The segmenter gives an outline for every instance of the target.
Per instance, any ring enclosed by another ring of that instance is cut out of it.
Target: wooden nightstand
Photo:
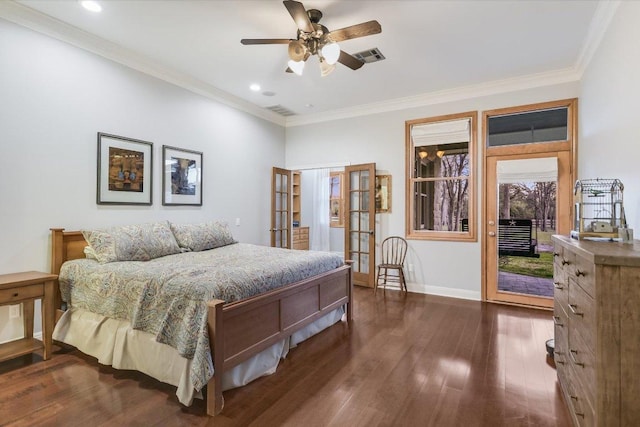
[[[52,348],[52,333],[54,324],[55,308],[55,286],[57,275],[31,271],[11,274],[0,275],[0,305],[6,305],[23,304],[24,338],[6,343],[0,345],[0,362],[12,358],[33,352],[43,348],[43,360],[50,359]],[[42,311],[42,341],[33,338],[34,318],[34,299],[41,299]]]

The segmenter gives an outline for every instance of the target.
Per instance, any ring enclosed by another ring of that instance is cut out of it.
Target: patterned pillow
[[[153,223],[115,227],[107,229],[86,230],[82,232],[85,239],[93,249],[97,260],[101,263],[120,261],[145,261],[164,256],[181,252],[167,221]]]
[[[216,221],[205,222],[207,223],[193,224],[177,224],[171,223],[171,228],[180,247],[194,252],[211,249],[236,243],[230,231],[226,222]]]

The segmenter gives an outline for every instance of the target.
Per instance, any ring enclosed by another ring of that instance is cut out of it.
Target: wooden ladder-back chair
[[[392,236],[385,239],[382,243],[381,248],[382,256],[381,263],[377,267],[377,275],[374,290],[375,294],[382,280],[383,290],[386,291],[386,282],[392,282],[399,283],[400,290],[407,292],[407,289],[404,272],[404,263],[408,247],[406,240],[398,236]]]

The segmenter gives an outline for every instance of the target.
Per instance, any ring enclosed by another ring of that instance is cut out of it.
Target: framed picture
[[[152,187],[153,143],[104,133],[98,133],[97,188],[97,204],[146,205],[152,205]]]
[[[200,152],[163,145],[163,205],[187,205],[202,206],[202,160],[203,154]]]
[[[376,180],[375,184],[376,188],[375,201],[376,209],[376,213],[391,213],[391,175],[376,175]]]

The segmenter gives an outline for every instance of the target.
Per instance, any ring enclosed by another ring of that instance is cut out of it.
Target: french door
[[[353,261],[352,268],[354,284],[373,288],[375,277],[375,163],[348,166],[345,169],[345,211],[347,215],[347,220],[345,226],[345,259]]]
[[[291,194],[292,184],[291,177],[292,173],[290,170],[274,167],[272,168],[272,187],[271,210],[271,226],[270,230],[271,240],[271,247],[287,248],[291,248]]]
[[[551,308],[553,304],[553,279],[549,275],[553,268],[553,250],[549,240],[550,234],[569,234],[571,227],[572,197],[571,151],[492,155],[485,158],[485,206],[484,227],[486,300]],[[551,202],[553,206],[545,206],[546,211],[554,214],[531,219],[532,215],[523,214],[529,219],[523,219],[518,216],[519,210],[524,212],[524,206],[517,205],[525,199],[530,200],[533,196],[538,210],[541,204]],[[545,172],[536,172],[535,167],[557,164],[556,177],[544,177]],[[515,171],[516,178],[509,178],[509,168]],[[544,273],[534,273],[533,268],[538,269]],[[525,171],[534,168],[529,174]]]

